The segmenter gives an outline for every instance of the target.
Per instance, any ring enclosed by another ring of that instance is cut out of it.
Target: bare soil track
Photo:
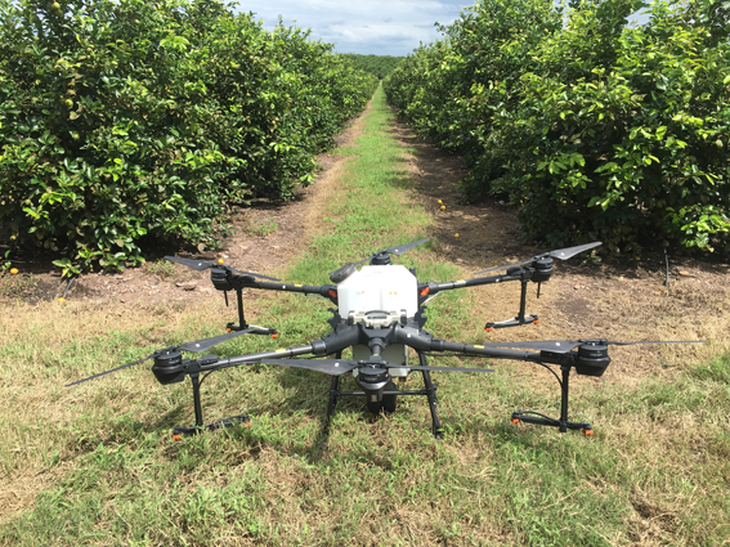
[[[493,332],[492,340],[602,337],[625,340],[708,339],[715,341],[714,351],[726,350],[726,327],[729,311],[730,268],[725,264],[670,257],[668,270],[663,256],[609,263],[598,261],[585,254],[557,264],[553,278],[542,290],[543,297],[535,300],[532,286],[528,312],[540,315],[540,326]],[[438,258],[459,264],[465,277],[489,267],[521,260],[547,250],[525,244],[520,236],[513,209],[491,202],[474,205],[460,204],[457,185],[466,172],[459,158],[439,150],[415,136],[408,127],[395,123],[391,134],[404,146],[403,162],[414,183],[411,198],[415,206],[422,206],[433,216],[431,235]],[[322,169],[313,186],[300,189],[294,201],[284,204],[261,201],[233,213],[234,235],[224,240],[220,251],[198,255],[206,259],[222,258],[234,267],[266,274],[281,273],[318,231],[327,202],[336,198],[346,156],[325,154],[318,157]],[[151,301],[168,302],[212,297],[214,292],[207,277],[184,267],[157,261],[116,274],[92,273],[81,275],[69,287],[48,262],[34,261],[17,264],[21,274],[0,278],[0,299],[49,300],[64,297],[128,305]],[[515,284],[508,287],[492,285],[473,291],[482,316],[474,322],[508,319],[517,313],[519,287]],[[645,352],[663,350],[645,348],[626,352],[619,349],[627,379],[655,372],[657,359],[643,360]],[[340,146],[352,146],[359,134],[362,117],[352,123],[337,139]],[[699,350],[675,346],[670,352],[680,363],[685,353]]]

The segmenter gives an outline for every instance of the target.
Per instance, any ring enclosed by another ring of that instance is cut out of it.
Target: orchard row
[[[347,119],[360,113],[374,91],[378,80],[332,53],[330,45],[310,40],[307,32],[281,26],[269,33],[251,15],[235,13],[218,0],[41,0],[0,2],[0,235],[14,250],[42,246],[62,253],[67,273],[94,266],[113,268],[140,262],[145,244],[213,245],[225,229],[226,207],[262,196],[277,200],[291,197],[297,185],[311,182],[315,166],[314,155],[328,148]]]
[[[527,234],[558,246],[600,239],[614,252],[635,253],[643,248],[670,245],[674,248],[693,247],[726,255],[730,248],[730,158],[727,151],[730,138],[730,4],[725,0],[700,0],[656,2],[647,7],[641,24],[628,22],[644,4],[641,0],[576,0],[568,7],[558,6],[551,0],[481,0],[451,26],[443,29],[444,39],[415,51],[385,81],[388,98],[417,130],[445,147],[464,154],[471,172],[461,186],[468,199],[496,196],[520,206],[520,220]]]

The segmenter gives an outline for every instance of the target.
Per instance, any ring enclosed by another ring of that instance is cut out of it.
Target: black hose
[[[75,280],[76,276],[74,274],[70,279],[65,289],[61,298],[65,298],[67,293],[71,287],[74,280]]]

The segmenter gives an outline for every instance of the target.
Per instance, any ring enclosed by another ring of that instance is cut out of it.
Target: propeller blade
[[[135,365],[139,364],[152,358],[156,355],[157,351],[156,353],[151,354],[146,357],[132,363],[127,364],[105,371],[91,376],[77,381],[66,385],[65,387],[71,387],[78,384],[101,377],[102,376],[128,368]]]
[[[516,263],[499,266],[480,271],[475,273],[475,275],[479,275],[489,273],[495,271],[502,270],[506,270],[510,268],[523,266],[530,263],[534,261],[534,258]]]
[[[491,373],[495,371],[493,369],[477,368],[451,367],[425,366],[406,366],[398,364],[382,363],[363,363],[349,359],[270,359],[260,361],[264,363],[299,368],[303,368],[335,376],[338,376],[358,368],[366,366],[370,364],[387,368],[406,368],[412,370],[442,371],[453,372],[468,372]]]
[[[279,281],[279,279],[247,271],[239,270],[226,265],[202,260],[190,259],[172,256],[165,256],[164,259],[181,264],[191,268],[197,271],[203,271],[210,268],[215,267],[228,270],[241,275],[250,276],[256,278],[265,279],[273,281]]]
[[[558,340],[551,340],[547,341],[536,341],[514,342],[508,342],[504,343],[496,342],[481,344],[486,347],[505,348],[512,348],[545,351],[549,351],[555,353],[567,353],[579,346],[588,342],[586,341]]]
[[[560,259],[562,260],[566,260],[572,257],[585,251],[602,245],[602,242],[593,242],[588,244],[555,250],[539,257],[541,258],[547,256]]]
[[[384,254],[394,255],[399,256],[411,249],[417,246],[429,241],[429,238],[425,238],[420,240],[393,247],[383,250],[377,252],[365,259],[353,264],[356,266],[363,263],[368,261],[379,255]]]
[[[662,345],[675,344],[688,344],[707,343],[707,341],[641,341],[631,342],[613,341],[602,339],[583,339],[579,340],[555,340],[541,341],[509,342],[505,343],[497,342],[482,344],[487,347],[524,349],[542,351],[549,351],[553,353],[567,353],[580,346],[587,345],[645,345],[658,344]]]
[[[478,275],[500,270],[505,270],[510,268],[523,266],[531,263],[537,260],[548,257],[566,260],[576,255],[585,251],[596,247],[602,245],[602,242],[593,242],[586,244],[567,248],[559,249],[537,255],[527,260],[520,262],[491,268],[478,272],[474,275]]]
[[[359,363],[356,361],[348,359],[264,359],[259,362],[263,363],[311,370],[335,376],[338,376],[348,372],[358,367]]]
[[[203,271],[214,266],[215,264],[211,262],[207,261],[191,259],[173,256],[165,256],[164,258],[169,261],[175,262],[184,265],[197,271]]]
[[[280,282],[280,279],[260,274],[247,271],[240,270],[227,266],[223,266],[225,268],[242,275],[250,276],[255,278],[264,279],[276,282]],[[222,265],[217,265],[220,267]]]
[[[399,256],[413,248],[429,241],[429,238],[425,238],[420,240],[387,249],[375,254],[385,253],[393,255]]]
[[[254,331],[255,330],[250,328],[238,331],[234,331],[197,341],[185,343],[176,347],[176,349],[196,353],[200,353],[206,351],[214,346],[244,334],[246,334]]]
[[[617,341],[601,340],[596,341],[588,341],[593,342],[603,343],[607,345],[619,345],[623,346],[628,345],[658,345],[681,344],[701,344],[710,343],[706,340],[696,341],[647,341],[627,342]]]
[[[452,372],[468,372],[487,373],[491,373],[495,372],[494,369],[478,368],[454,367],[426,366],[412,366],[392,365],[388,364],[387,367],[390,368],[407,368],[411,370],[439,371]]]

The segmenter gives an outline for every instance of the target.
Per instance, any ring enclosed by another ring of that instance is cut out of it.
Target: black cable
[[[216,372],[217,369],[215,369],[208,372],[199,380],[199,387],[202,386],[203,381],[214,372]]]
[[[65,300],[66,295],[70,288],[72,284],[76,277],[76,275],[73,275],[70,279],[63,293],[61,298],[64,298]]]
[[[547,365],[541,362],[536,362],[536,363],[549,371],[555,377],[562,389],[563,383],[561,379],[554,370]]]

